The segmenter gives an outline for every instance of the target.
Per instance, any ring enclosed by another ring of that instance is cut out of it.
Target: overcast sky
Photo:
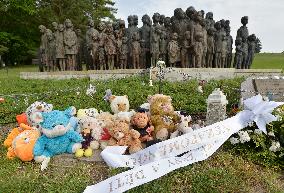
[[[231,34],[235,40],[235,38],[237,29],[241,26],[240,20],[242,16],[249,15],[249,22],[248,27],[250,35],[253,33],[260,38],[263,47],[262,52],[280,52],[284,51],[284,0],[115,0],[115,6],[118,10],[116,16],[119,18],[123,19],[127,22],[127,16],[133,14],[139,15],[139,26],[142,26],[141,18],[146,12],[151,18],[154,12],[158,12],[167,16],[172,16],[175,8],[181,8],[185,11],[188,6],[193,6],[198,10],[203,9],[206,13],[210,11],[214,12],[214,20],[227,19],[231,20]]]

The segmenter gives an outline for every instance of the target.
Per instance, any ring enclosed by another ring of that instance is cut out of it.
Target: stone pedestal
[[[206,121],[206,125],[210,125],[217,122],[224,120],[226,117],[226,105],[228,104],[228,100],[227,102],[226,97],[220,89],[221,88],[217,88],[210,94],[207,100],[207,110]]]

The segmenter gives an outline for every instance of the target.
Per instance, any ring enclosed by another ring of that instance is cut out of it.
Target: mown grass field
[[[256,54],[255,59],[252,65],[252,68],[257,69],[283,69],[284,71],[284,54],[282,53],[259,53],[261,54]]]
[[[273,192],[277,193],[284,192],[284,177],[283,172],[278,169],[268,168],[257,165],[245,158],[235,154],[232,150],[223,147],[207,160],[176,170],[161,178],[129,191],[135,193],[170,193],[174,192],[181,193],[194,192],[198,193],[241,192]],[[148,82],[147,77],[130,78],[116,81],[95,82],[91,83],[97,87],[97,92],[92,98],[86,95],[85,91],[89,84],[88,79],[76,80],[65,80],[61,81],[41,80],[20,80],[18,76],[20,71],[37,71],[36,66],[27,66],[19,68],[8,68],[8,74],[5,69],[0,70],[0,94],[22,94],[39,93],[38,95],[32,96],[28,96],[28,103],[32,103],[36,100],[43,100],[54,105],[55,109],[63,109],[73,104],[77,109],[82,108],[94,107],[106,111],[110,111],[109,104],[102,100],[105,90],[109,88],[117,95],[127,94],[129,97],[131,108],[135,108],[144,103],[148,95],[155,94],[158,90],[157,84],[150,88],[147,86]],[[0,193],[45,192],[75,192],[83,192],[86,186],[94,184],[106,178],[115,174],[122,170],[112,170],[101,164],[93,164],[75,161],[68,163],[64,160],[58,161],[52,160],[47,171],[41,172],[39,164],[32,162],[24,163],[18,160],[8,160],[6,157],[6,149],[0,144],[0,189]],[[228,108],[233,103],[238,102],[239,93],[232,88],[239,88],[242,78],[237,79],[222,81],[210,81],[205,86],[203,95],[196,91],[198,80],[179,83],[164,83],[163,88],[163,93],[172,96],[174,105],[176,109],[185,110],[191,113],[206,112],[206,99],[215,87],[222,87],[224,92],[228,96],[229,103]],[[25,97],[5,97],[5,103],[0,103],[0,143],[2,144],[7,134],[9,128],[13,128],[16,115],[24,111],[27,105],[24,101]],[[267,62],[270,64],[269,68],[283,68],[284,54],[261,54],[256,56],[253,68],[265,68]],[[79,88],[80,93],[78,96],[74,90],[66,91],[61,91],[67,88]],[[44,94],[51,91],[53,94]]]

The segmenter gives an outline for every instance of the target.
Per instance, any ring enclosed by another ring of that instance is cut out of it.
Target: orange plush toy
[[[27,125],[26,126],[23,122],[22,124],[21,122],[20,127],[14,128],[9,134],[4,142],[4,146],[8,148],[11,147],[13,140],[21,133],[26,130],[28,130],[33,129]]]
[[[22,122],[23,123],[26,125],[29,125],[27,121],[27,118],[26,113],[22,113],[22,114],[16,116],[16,120],[17,120],[19,126]]]
[[[31,129],[26,130],[21,133],[13,140],[12,145],[8,150],[7,155],[8,158],[11,159],[15,157],[17,157],[23,161],[30,161],[34,158],[33,151],[35,143],[40,136],[40,132],[38,130],[30,128]]]

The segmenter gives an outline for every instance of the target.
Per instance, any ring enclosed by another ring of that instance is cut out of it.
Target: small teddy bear
[[[113,113],[116,114],[120,112],[128,112],[129,110],[129,102],[128,97],[127,95],[121,96],[117,96],[113,95],[109,97],[110,106]]]
[[[193,130],[191,126],[191,122],[192,120],[190,115],[186,115],[180,114],[181,122],[178,124],[177,129],[175,132],[171,133],[170,139],[171,138],[172,138],[188,133],[192,132]]]
[[[175,112],[171,102],[171,97],[169,96],[164,95],[160,94],[157,94],[153,96],[149,96],[148,98],[150,105],[150,114],[151,114],[150,118],[151,122],[155,129],[155,136],[154,134],[155,139],[160,140],[164,140],[168,139],[170,133],[172,133],[177,130],[177,125],[180,121],[180,119],[179,115]]]
[[[131,118],[131,122],[132,128],[139,132],[140,134],[140,138],[139,138],[142,143],[146,143],[145,144],[147,147],[147,142],[151,141],[155,138],[152,137],[152,132],[154,131],[154,127],[151,125],[150,124],[150,119],[146,113],[146,112],[142,110],[138,110],[138,112]]]
[[[136,153],[142,149],[142,145],[140,139],[139,141],[140,134],[139,132],[133,129],[130,129],[129,123],[127,121],[117,120],[115,121],[114,121],[112,125],[109,129],[109,133],[111,136],[110,141],[109,139],[108,145],[113,146],[128,146],[128,150],[130,154]]]
[[[103,130],[102,129],[99,125],[98,120],[92,117],[85,116],[80,118],[79,117],[78,123],[79,127],[79,131],[81,134],[84,140],[85,141],[81,142],[82,146],[82,148],[77,150],[75,154],[76,157],[82,157],[83,155],[87,157],[89,157],[93,155],[93,150],[98,149],[99,149],[100,145],[100,141]]]

